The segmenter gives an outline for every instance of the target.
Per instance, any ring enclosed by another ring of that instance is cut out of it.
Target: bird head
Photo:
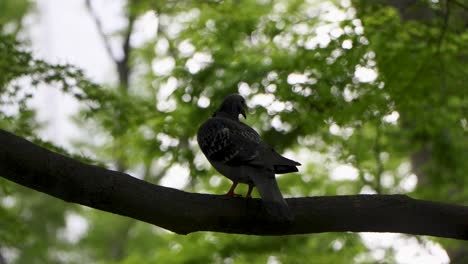
[[[247,107],[245,99],[240,95],[238,94],[231,94],[226,97],[220,107],[214,112],[213,116],[220,114],[226,115],[230,117],[238,120],[238,117],[240,113],[245,119],[246,117],[246,111]]]

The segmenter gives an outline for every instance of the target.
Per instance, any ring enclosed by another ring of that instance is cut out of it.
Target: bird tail
[[[291,222],[294,218],[292,213],[282,195],[279,188],[273,171],[262,168],[251,172],[253,173],[250,176],[262,198],[264,204],[268,213],[276,220],[280,222]]]
[[[298,170],[296,166],[300,166],[301,164],[300,163],[293,160],[287,158],[283,156],[278,153],[273,149],[271,149],[271,158],[275,173],[276,174],[281,174],[293,172],[297,172]]]
[[[296,166],[280,165],[274,165],[274,168],[275,174],[282,174],[294,172],[298,172],[298,168]]]

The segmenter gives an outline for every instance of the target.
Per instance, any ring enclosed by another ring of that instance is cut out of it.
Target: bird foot
[[[225,196],[230,197],[242,197],[242,195],[241,194],[237,194],[233,192],[229,192],[225,194]]]
[[[253,184],[249,184],[249,186],[246,196],[247,199],[252,199],[252,195],[251,195],[252,193],[252,189],[253,191],[254,186]]]

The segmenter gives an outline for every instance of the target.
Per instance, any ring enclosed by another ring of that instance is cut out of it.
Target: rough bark
[[[266,213],[260,199],[229,198],[219,195],[192,193],[150,184],[126,174],[83,163],[50,151],[0,129],[0,176],[20,184],[66,201],[80,204],[147,222],[181,234],[199,231],[211,231],[231,233],[263,235],[279,235],[345,231],[362,232],[395,232],[420,235],[427,235],[468,240],[468,207],[413,199],[403,195],[362,195],[292,198],[286,199],[296,218],[291,223],[279,224],[271,220]]]

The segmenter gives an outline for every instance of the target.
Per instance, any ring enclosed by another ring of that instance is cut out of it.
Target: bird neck
[[[216,111],[213,116],[214,117],[227,118],[235,121],[239,121],[239,114],[237,114],[237,115],[231,112],[217,111]]]

